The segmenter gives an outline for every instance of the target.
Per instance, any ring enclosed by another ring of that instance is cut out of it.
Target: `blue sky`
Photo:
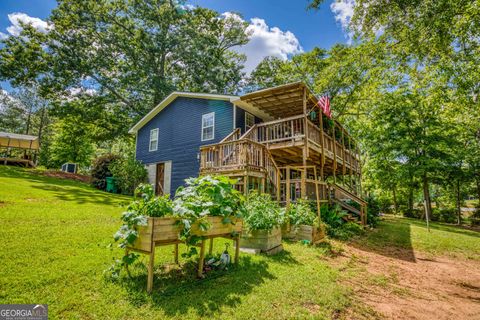
[[[344,0],[337,2],[333,0],[327,0],[318,11],[306,10],[307,0],[278,0],[274,1],[260,0],[189,0],[189,4],[210,8],[222,13],[227,12],[239,13],[250,25],[249,29],[252,34],[251,44],[237,50],[247,55],[247,72],[251,70],[264,56],[271,55],[277,56],[285,59],[294,54],[304,51],[308,51],[316,46],[328,48],[337,43],[346,43],[347,39],[342,27],[345,23],[354,0]],[[45,27],[40,19],[45,20],[56,5],[56,0],[0,0],[0,36],[16,33],[15,20],[21,19],[29,21],[40,28]],[[9,85],[3,82],[2,87],[9,89]]]

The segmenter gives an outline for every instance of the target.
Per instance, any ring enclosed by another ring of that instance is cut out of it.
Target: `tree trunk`
[[[457,220],[457,224],[460,225],[462,221],[461,212],[461,201],[460,196],[461,198],[460,189],[460,181],[461,180],[457,179],[456,190],[457,209],[457,215],[458,213]]]
[[[394,212],[396,216],[398,213],[398,206],[396,192],[396,188],[394,185],[392,189],[393,196],[394,208]]]
[[[425,204],[425,208],[426,220],[427,218],[430,222],[432,215],[432,210],[430,196],[429,187],[429,183],[428,178],[426,173],[424,173],[423,178],[423,189]]]
[[[413,193],[414,195],[413,185],[411,185],[409,186],[408,201],[408,209],[410,212],[413,211]]]
[[[478,203],[477,205],[480,209],[480,175],[477,175],[476,179],[477,189],[477,197]]]

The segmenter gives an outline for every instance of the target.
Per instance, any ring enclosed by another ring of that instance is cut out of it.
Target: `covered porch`
[[[36,158],[39,147],[39,142],[37,136],[19,134],[3,132],[0,132],[0,164],[9,165],[7,164],[28,167],[36,167]]]

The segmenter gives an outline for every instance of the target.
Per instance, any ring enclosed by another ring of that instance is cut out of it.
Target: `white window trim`
[[[210,112],[212,113],[203,114],[202,116],[201,135],[201,141],[209,141],[214,139],[215,137],[215,112]],[[209,128],[211,127],[213,128],[212,133],[212,137],[207,139],[204,138],[204,129]],[[210,126],[208,126],[204,127],[204,119],[209,116],[212,116],[213,118],[213,124]]]
[[[150,130],[149,145],[149,152],[157,151],[158,149],[158,148],[159,129],[155,128]],[[155,145],[155,149],[151,148],[153,140],[154,141],[156,141]],[[155,139],[152,139],[152,134],[154,131],[156,132]]]
[[[255,116],[252,114],[246,111],[245,112],[245,117],[244,122],[245,132],[249,129],[254,125],[255,125]],[[250,126],[247,130],[247,119],[248,115],[252,116],[253,118],[253,122],[252,126]]]

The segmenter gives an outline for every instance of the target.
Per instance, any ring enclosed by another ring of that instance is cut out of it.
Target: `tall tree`
[[[180,2],[172,0],[88,0],[80,2],[73,0],[60,0],[48,20],[49,32],[45,34],[36,31],[30,26],[24,26],[20,36],[11,36],[4,40],[0,53],[0,80],[10,80],[14,86],[37,84],[43,96],[59,101],[65,100],[74,92],[80,90],[84,93],[91,92],[87,99],[96,106],[95,113],[103,105],[104,117],[112,119],[119,115],[124,118],[131,119],[130,123],[143,115],[173,90],[231,93],[236,90],[241,79],[244,57],[230,49],[248,42],[245,22],[230,16],[221,16],[216,12],[205,8],[185,9]],[[120,128],[121,133],[126,133],[128,122]],[[56,107],[66,106],[57,102]],[[88,113],[89,108],[85,108],[84,113]]]

